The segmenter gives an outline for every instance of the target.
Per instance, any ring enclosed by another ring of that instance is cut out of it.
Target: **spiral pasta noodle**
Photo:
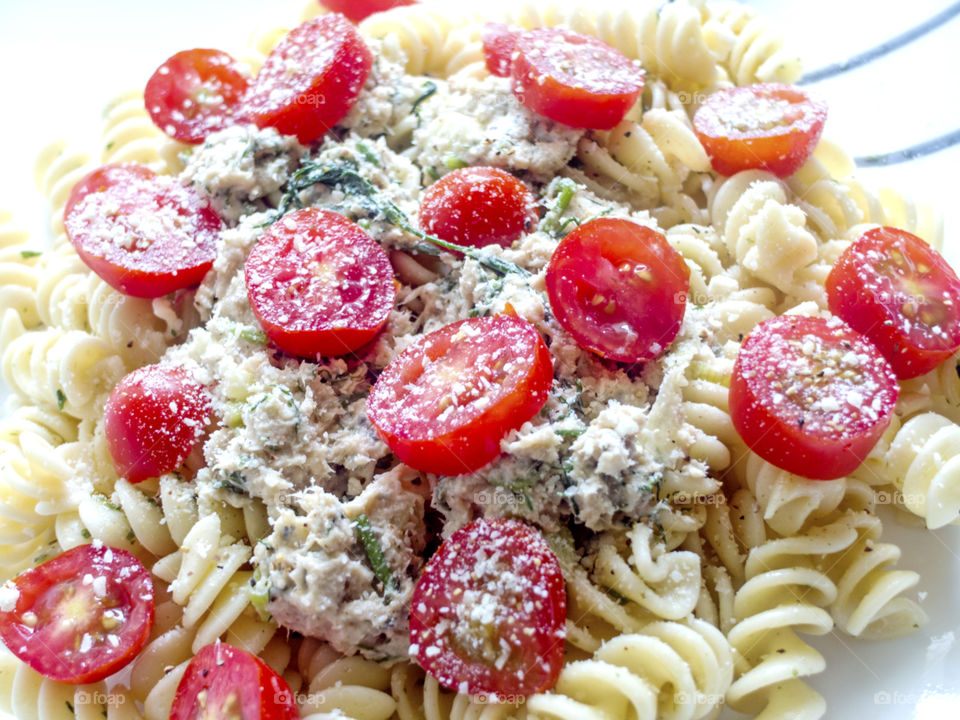
[[[728,642],[717,629],[700,620],[688,620],[682,623],[663,621],[648,624],[639,633],[622,635],[606,643],[588,660],[575,661],[565,666],[553,692],[532,696],[526,703],[527,717],[531,719],[563,718],[673,718],[695,720],[708,716],[721,705],[733,674],[733,657]]]
[[[101,159],[102,163],[137,162],[148,166],[160,173],[179,173],[185,166],[179,156],[191,147],[172,140],[155,126],[145,108],[142,91],[131,91],[117,96],[108,103],[103,113]]]

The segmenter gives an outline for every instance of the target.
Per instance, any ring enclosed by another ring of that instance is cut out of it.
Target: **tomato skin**
[[[536,327],[521,318],[501,315],[457,321],[425,336],[403,351],[382,371],[367,400],[367,416],[381,438],[398,458],[415,469],[442,475],[460,475],[479,469],[499,455],[501,438],[534,416],[545,404],[553,380],[552,358]]]
[[[173,471],[180,467],[203,437],[210,422],[212,400],[207,390],[188,375],[182,368],[164,365],[150,365],[138,369],[125,376],[113,390],[104,408],[104,428],[108,448],[118,474],[133,484]]]
[[[537,531],[516,520],[478,519],[452,534],[428,561],[411,598],[410,640],[418,663],[442,685],[456,691],[465,683],[468,694],[504,697],[528,696],[554,687],[562,667],[566,612],[566,589],[558,561]],[[495,618],[478,622],[469,615],[480,599],[489,594],[497,598]],[[482,645],[492,646],[494,660],[503,650],[498,640],[506,641],[512,650],[502,669],[496,670]]]
[[[259,658],[242,649],[218,641],[201,649],[190,662],[177,688],[169,720],[205,720],[215,718],[235,720],[299,720],[300,716],[293,694],[285,680]]]
[[[351,22],[359,23],[371,15],[397,7],[417,4],[420,0],[319,0],[319,4],[332,12],[340,13],[347,17]]]
[[[616,126],[638,99],[644,85],[644,75],[639,66],[608,45],[596,38],[560,28],[541,28],[522,33],[517,39],[511,68],[512,90],[521,103],[529,109],[550,119],[575,127],[608,130]]]
[[[729,407],[734,426],[750,449],[773,465],[807,478],[827,480],[842,477],[853,471],[869,453],[889,423],[900,391],[891,367],[871,342],[838,319],[783,315],[760,323],[745,340],[734,366],[729,393]]]
[[[503,23],[489,22],[484,25],[482,39],[486,68],[494,75],[500,77],[510,77],[512,61],[512,56],[515,50],[518,36],[523,32],[522,28],[509,26]]]
[[[763,83],[748,86],[725,88],[712,93],[694,115],[694,129],[709,157],[714,171],[727,177],[743,170],[756,169],[766,170],[782,178],[791,175],[805,163],[816,147],[827,116],[827,105],[794,86],[780,83]],[[758,127],[759,118],[766,118],[774,127]]]
[[[928,373],[960,348],[960,279],[941,254],[918,237],[899,228],[881,227],[868,230],[841,254],[827,278],[826,289],[830,309],[856,330],[866,335],[888,360],[899,378],[906,379]]]
[[[245,110],[259,128],[273,127],[283,134],[296,136],[301,144],[308,144],[319,138],[343,118],[354,104],[367,79],[373,63],[372,54],[355,27],[341,14],[329,14],[312,19],[293,29],[271,52],[250,88],[245,101]]]
[[[113,163],[101,166],[92,171],[77,183],[72,189],[65,204],[63,212],[65,218],[70,215],[75,205],[92,193],[101,192],[112,186],[122,184],[139,179],[148,180],[156,177],[156,173],[148,167],[135,162],[125,162],[123,163]]]
[[[19,592],[13,610],[0,611],[0,639],[11,652],[43,676],[65,683],[80,684],[100,681],[128,665],[146,644],[152,627],[154,614],[154,592],[150,574],[136,558],[126,551],[105,546],[81,545],[66,551],[34,568],[25,571],[10,581]],[[105,610],[115,624],[107,631]],[[105,578],[103,587],[97,588],[99,578]]]
[[[491,167],[469,167],[452,171],[428,188],[423,197],[420,210],[420,221],[425,230],[445,240],[459,244],[477,247],[493,244],[508,247],[525,233],[531,231],[536,223],[535,197],[522,182],[503,170]]]
[[[288,214],[274,223],[249,254],[245,266],[245,280],[251,306],[267,336],[285,352],[301,357],[334,356],[352,352],[373,339],[385,324],[394,305],[397,289],[388,255],[379,244],[357,225],[333,211],[308,208]]]
[[[139,172],[128,173],[121,183],[118,171],[109,171],[109,184],[102,191],[90,192],[73,205],[64,221],[68,236],[84,263],[106,282],[125,294],[137,297],[153,298],[199,284],[212,265],[216,254],[216,242],[223,224],[216,213],[197,191],[168,176],[147,176]]]
[[[153,74],[147,82],[144,93],[145,106],[155,125],[169,136],[181,142],[195,144],[203,142],[207,135],[225,128],[243,119],[238,112],[249,84],[249,79],[231,56],[219,50],[197,48],[179,52],[167,59]]]
[[[689,286],[689,269],[680,253],[672,248],[663,235],[652,229],[627,220],[612,218],[599,218],[582,224],[567,235],[556,248],[546,271],[546,286],[551,308],[558,322],[581,346],[609,359],[622,362],[641,362],[658,356],[672,343],[682,325]]]

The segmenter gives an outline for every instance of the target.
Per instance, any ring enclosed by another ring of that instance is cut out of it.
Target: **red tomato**
[[[156,173],[148,167],[137,163],[127,162],[125,163],[113,163],[102,166],[92,171],[81,180],[72,188],[64,207],[64,217],[69,216],[74,206],[90,194],[104,191],[110,187],[140,180],[149,180],[155,177]]]
[[[176,691],[169,720],[298,720],[300,715],[292,693],[286,681],[260,659],[246,651],[218,641],[202,648],[189,663]]]
[[[351,22],[358,23],[373,14],[401,6],[407,6],[415,4],[420,0],[319,0],[319,4],[332,12],[343,13]]]
[[[246,287],[251,307],[269,338],[285,352],[302,357],[341,355],[351,352],[373,339],[387,321],[396,297],[396,285],[387,252],[355,223],[332,211],[310,208],[290,213],[274,223],[249,254],[245,266]]]
[[[919,376],[933,369],[960,348],[960,279],[942,256],[919,237],[897,228],[885,227],[869,230],[843,252],[828,276],[826,286],[830,309],[856,330],[865,334],[878,348],[901,379]]]
[[[750,333],[735,362],[729,395],[729,405],[733,424],[747,445],[765,460],[792,473],[815,479],[836,479],[853,471],[870,451],[890,421],[899,390],[893,370],[869,341],[836,318],[826,319],[785,315],[762,322]]]
[[[513,91],[522,104],[531,110],[556,121],[575,127],[608,130],[617,125],[637,100],[644,86],[644,75],[640,66],[627,58],[618,51],[594,37],[559,28],[542,28],[523,33],[517,38],[511,71]]]
[[[507,248],[524,233],[532,230],[536,220],[536,201],[529,189],[520,181],[505,171],[490,167],[469,167],[450,172],[431,186],[424,194],[420,210],[420,223],[426,231],[450,242],[477,247],[495,243]]]
[[[754,169],[766,170],[780,177],[787,177],[801,167],[816,147],[827,116],[827,104],[812,98],[804,91],[791,85],[776,83],[766,83],[740,87],[724,88],[711,94],[694,115],[694,129],[711,160],[713,168],[719,174],[729,176],[743,170]]]
[[[475,471],[499,455],[501,438],[534,416],[545,404],[553,379],[551,354],[534,326],[521,318],[503,315],[465,320],[453,323],[425,336],[397,356],[380,375],[368,398],[366,415],[397,458],[417,469],[442,475],[457,475]]]
[[[528,696],[554,687],[562,667],[566,611],[565,583],[557,559],[537,531],[519,521],[479,519],[458,530],[446,540],[428,562],[416,586],[411,601],[410,635],[411,651],[420,665],[444,686],[458,692],[465,684],[467,693],[497,696]]]
[[[489,22],[484,25],[482,40],[486,66],[493,75],[500,77],[510,77],[512,58],[519,35],[523,32],[522,28],[494,22]]]
[[[681,254],[670,246],[663,235],[647,227],[624,219],[600,218],[582,224],[567,235],[556,249],[546,270],[546,285],[551,308],[557,320],[581,346],[609,359],[622,362],[639,362],[656,357],[663,353],[677,335],[683,320],[689,283],[689,270]]]
[[[0,612],[0,638],[8,649],[41,675],[60,682],[79,684],[97,682],[120,670],[133,660],[147,642],[152,626],[154,614],[154,592],[149,573],[135,557],[126,551],[103,546],[83,545],[66,551],[54,558],[25,572],[8,582],[18,592],[13,609]]]
[[[307,144],[317,139],[344,117],[352,106],[363,87],[372,66],[372,54],[355,27],[343,15],[331,14],[312,19],[295,28],[270,53],[249,91],[245,102],[246,110],[260,128],[274,127],[281,133],[296,136],[301,143]]]
[[[109,451],[118,474],[133,484],[176,470],[181,466],[203,437],[210,422],[211,398],[207,390],[187,374],[182,368],[164,365],[150,365],[138,369],[125,376],[113,390],[104,408],[104,430]]]
[[[222,224],[218,216],[196,190],[166,176],[149,176],[139,171],[126,171],[122,180],[118,170],[103,174],[109,184],[101,191],[90,192],[73,205],[65,219],[67,233],[78,254],[93,271],[110,285],[128,295],[149,298],[157,297],[198,284],[212,265],[216,252],[216,243]]]
[[[144,93],[145,106],[156,126],[170,137],[186,143],[201,143],[209,134],[223,129],[237,122],[241,103],[249,85],[249,79],[230,55],[214,49],[192,49],[179,52],[165,61],[148,80]]]

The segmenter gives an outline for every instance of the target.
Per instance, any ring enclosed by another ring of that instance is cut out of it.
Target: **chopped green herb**
[[[81,531],[81,536],[85,539],[90,539],[91,535],[88,529],[84,528]]]
[[[380,166],[379,160],[365,143],[358,141],[356,144],[357,148],[368,162],[378,167]]]
[[[278,219],[295,207],[301,207],[300,193],[313,185],[322,184],[336,188],[361,200],[370,212],[380,215],[387,222],[434,246],[469,257],[488,269],[501,275],[515,273],[525,277],[531,276],[529,271],[513,263],[497,257],[486,251],[449,242],[427,233],[414,226],[404,212],[391,201],[380,197],[378,189],[347,163],[337,164],[321,164],[307,162],[294,174],[271,222]]]
[[[250,586],[248,590],[248,594],[250,602],[262,620],[269,622],[272,621],[272,616],[266,609],[270,599],[270,583],[269,578],[263,577],[259,566],[254,569],[253,574],[250,580]]]
[[[559,436],[566,438],[577,438],[585,432],[585,428],[575,429],[560,428],[553,431]]]
[[[354,528],[358,539],[365,549],[368,559],[376,577],[382,582],[385,590],[394,592],[398,589],[388,565],[380,543],[366,515],[361,514],[354,521]]]
[[[434,181],[439,180],[441,176],[434,166],[427,166],[425,169],[427,173]]]
[[[577,188],[576,183],[568,178],[559,178],[548,185],[547,194],[548,198],[552,199],[552,203],[540,223],[540,228],[554,237],[559,237],[565,233],[567,227],[571,222],[579,223],[574,217],[561,220],[563,214],[568,208]]]
[[[437,84],[431,80],[424,81],[424,91],[414,102],[411,107],[411,112],[417,117],[418,121],[417,126],[419,127],[422,121],[419,110],[419,106],[430,97],[437,92]]]
[[[56,394],[56,399],[58,411],[63,411],[66,401],[66,397],[61,389],[57,389]]]
[[[136,538],[134,531],[132,530],[133,529],[129,530],[126,536],[126,540],[130,543],[133,544]]]
[[[448,155],[444,160],[444,164],[448,169],[453,170],[461,169],[467,167],[468,163],[459,157],[452,155]]]
[[[27,259],[35,257],[42,255],[42,251],[30,250],[23,250],[19,253],[23,259]]]

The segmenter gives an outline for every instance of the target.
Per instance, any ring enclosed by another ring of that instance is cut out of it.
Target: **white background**
[[[0,163],[0,207],[14,210],[22,222],[42,234],[42,206],[32,186],[32,160],[41,145],[60,136],[94,152],[101,108],[112,95],[143,85],[156,66],[177,50],[200,46],[239,51],[254,28],[295,24],[304,3],[293,0],[271,3],[260,0],[168,0],[138,4],[130,0],[44,1],[0,0],[0,123],[3,151]],[[936,533],[898,527],[890,520],[885,537],[905,549],[900,567],[919,570],[931,624],[911,637],[892,642],[866,643],[836,635],[809,640],[827,657],[827,672],[809,681],[828,698],[828,718],[864,717],[873,720],[957,718],[960,705],[960,643],[945,654],[927,652],[931,637],[953,632],[960,636],[960,527]],[[830,113],[826,134],[857,156],[894,150],[960,127],[960,94],[956,87],[956,72],[960,65],[960,19],[953,20],[916,43],[858,70],[818,84],[815,89],[829,101]],[[844,59],[921,22],[949,4],[946,0],[911,0],[907,3],[842,3],[835,0],[807,0],[803,3],[753,2],[786,32],[810,70]],[[956,232],[960,216],[956,167],[960,167],[960,146],[926,159],[861,174],[870,183],[891,185],[945,209],[947,254],[957,263],[960,257]]]

